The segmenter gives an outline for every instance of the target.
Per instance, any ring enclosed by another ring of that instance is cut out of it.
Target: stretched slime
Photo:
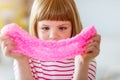
[[[4,35],[10,36],[11,40],[15,41],[16,45],[15,47],[17,47],[11,51],[16,54],[19,53],[17,54],[22,54],[32,58],[46,61],[56,61],[72,58],[76,56],[77,55],[84,54],[84,46],[91,42],[90,39],[90,38],[94,37],[97,33],[97,32],[94,26],[93,25],[85,28],[78,34],[75,36],[74,37],[61,40],[56,41],[54,40],[49,40],[45,41],[41,40],[36,37],[31,35],[26,31],[24,30],[16,24],[14,23],[10,23],[12,24],[8,24],[4,26],[1,30],[1,34],[6,34]]]

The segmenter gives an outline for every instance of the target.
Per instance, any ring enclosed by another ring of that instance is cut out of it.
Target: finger
[[[20,53],[12,52],[12,50],[16,49],[13,47],[5,47],[4,50],[4,52],[3,52],[5,56],[6,56],[18,59],[19,58],[23,58],[21,57],[25,56]]]
[[[85,53],[90,54],[91,53],[95,55],[98,55],[100,50],[100,49],[93,46],[88,48],[85,50]]]
[[[92,38],[88,41],[88,45],[92,43],[94,44],[95,42],[96,46],[98,44],[98,47],[100,47],[101,37],[100,35],[96,35],[96,36]],[[96,44],[96,43],[97,43],[97,44]]]
[[[17,44],[15,42],[10,40],[6,40],[5,42],[5,46],[15,46]]]
[[[3,51],[5,46],[4,43],[4,41],[2,41],[1,44],[1,51]]]
[[[12,39],[8,36],[0,36],[0,43],[2,41],[6,41],[6,42],[11,40]]]
[[[86,48],[85,52],[88,53],[93,53],[93,49],[94,50],[97,48],[93,46],[91,47]]]
[[[11,53],[10,54],[10,49],[8,47],[4,47],[3,52],[4,55],[9,57]]]
[[[6,51],[7,46],[6,48],[5,43],[3,40],[1,43],[1,50],[4,55]]]
[[[5,46],[5,42],[2,42],[2,46],[1,47],[2,53],[6,56],[10,56],[11,54],[11,50],[15,49],[15,47],[14,46],[10,46],[9,44],[9,46]]]
[[[93,42],[91,43],[85,46],[87,47],[84,48],[88,48],[93,46],[99,49],[100,47],[99,43],[95,42]]]
[[[5,41],[1,41],[0,44],[1,46],[2,42],[4,42],[4,46],[15,46],[16,45],[15,42],[14,42],[10,40],[3,40]]]
[[[2,35],[0,35],[0,39],[3,40],[10,39],[10,36]]]
[[[15,45],[15,43],[11,41],[6,41],[8,42],[2,41],[1,44],[1,48],[3,51],[4,47],[9,47],[7,48],[11,47],[14,47]]]
[[[100,44],[101,40],[101,37],[98,33],[96,36],[92,38],[93,42],[96,42]]]

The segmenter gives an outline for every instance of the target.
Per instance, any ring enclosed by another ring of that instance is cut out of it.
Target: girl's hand
[[[14,49],[15,49],[15,42],[11,40],[12,39],[8,36],[1,34],[0,35],[0,46],[2,53],[6,56],[11,57],[18,60],[20,59],[27,58],[25,56],[19,53],[12,53],[11,50]]]
[[[99,55],[100,49],[101,36],[99,35],[97,35],[91,39],[89,39],[93,41],[93,42],[85,46],[85,54],[82,55],[83,61],[88,62],[89,62],[93,59],[98,55]]]

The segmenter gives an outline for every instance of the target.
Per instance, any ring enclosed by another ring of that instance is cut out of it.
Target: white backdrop
[[[101,45],[101,50],[100,54],[97,58],[97,65],[98,63],[97,70],[97,80],[120,80],[120,61],[119,63],[120,57],[120,0],[75,0],[79,11],[79,13],[81,17],[81,21],[82,21],[84,27],[88,26],[92,24],[94,24],[96,27],[98,31],[98,33],[100,33],[102,38]]]
[[[79,12],[82,20],[83,25],[86,26],[91,25],[89,24],[94,24],[103,35],[107,35],[107,34],[111,35],[115,36],[114,35],[118,36],[119,33],[120,35],[120,31],[119,32],[120,28],[120,0],[75,0],[78,7]],[[120,36],[119,34],[119,38]]]

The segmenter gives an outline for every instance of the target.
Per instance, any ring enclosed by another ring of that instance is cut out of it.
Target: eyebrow
[[[42,24],[42,26],[48,26],[50,25]]]
[[[72,25],[66,24],[62,24],[58,26],[66,25],[70,26]]]
[[[64,23],[59,25],[56,27],[66,25],[70,26],[72,25]],[[42,26],[48,26],[50,25],[42,24]]]

